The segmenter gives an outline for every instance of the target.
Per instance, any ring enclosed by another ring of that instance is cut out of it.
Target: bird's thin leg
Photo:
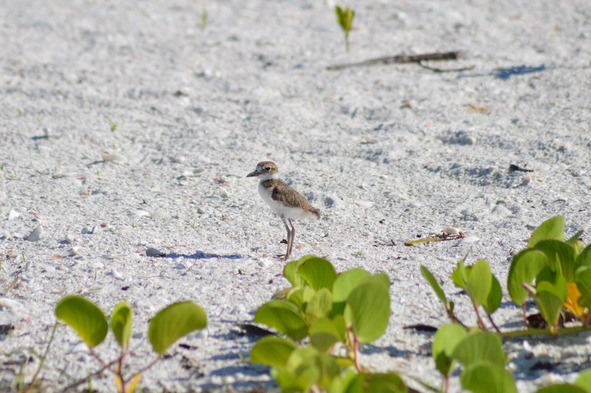
[[[285,256],[286,260],[289,256],[291,252],[292,231],[289,225],[289,221],[285,217],[281,217],[287,231],[287,248]]]
[[[289,242],[288,241],[289,247],[288,254],[291,254],[295,237],[295,228],[291,219],[288,219],[288,221],[291,227],[291,238]]]

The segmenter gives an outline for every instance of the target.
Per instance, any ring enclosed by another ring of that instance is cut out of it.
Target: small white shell
[[[136,210],[131,212],[130,215],[130,216],[138,218],[148,217],[152,216],[150,215],[152,214],[147,211],[139,209]]]
[[[82,255],[81,251],[81,247],[77,246],[74,246],[70,248],[69,253],[70,256],[80,256]]]
[[[374,204],[374,202],[368,201],[357,200],[356,202],[355,200],[355,204],[360,207],[367,209],[372,207]]]
[[[459,235],[464,233],[458,228],[454,227],[446,227],[441,231],[446,235]]]
[[[106,162],[111,162],[123,164],[128,162],[127,158],[121,155],[117,154],[113,154],[105,152],[104,151],[101,155],[102,160]]]

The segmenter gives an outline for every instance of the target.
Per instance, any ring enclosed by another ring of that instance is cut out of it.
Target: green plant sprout
[[[133,393],[138,386],[142,373],[154,366],[164,355],[168,348],[179,339],[194,331],[204,329],[207,324],[207,317],[202,308],[192,302],[186,301],[174,303],[164,308],[155,315],[150,322],[148,330],[148,336],[153,350],[157,355],[155,359],[146,366],[126,377],[123,372],[125,360],[129,354],[129,343],[131,338],[133,321],[133,312],[131,306],[124,302],[117,304],[113,310],[109,322],[101,309],[92,302],[81,296],[72,295],[64,297],[57,305],[55,311],[56,317],[72,328],[85,343],[88,347],[91,355],[103,366],[88,377],[66,387],[64,391],[72,389],[85,382],[94,375],[100,374],[106,370],[114,374],[117,393]],[[95,352],[94,348],[104,341],[110,328],[120,348],[119,356],[110,362],[105,361]]]
[[[346,51],[349,52],[350,48],[349,35],[352,28],[355,12],[354,10],[348,7],[344,9],[337,5],[336,4],[335,9],[338,23],[344,32],[345,38]]]
[[[115,132],[118,128],[119,127],[117,123],[112,120],[112,119],[105,115],[106,116],[104,116],[107,121],[109,125],[110,130],[111,132]]]
[[[197,27],[200,28],[204,29],[207,27],[208,21],[208,14],[207,9],[203,6],[202,6],[200,15],[199,20],[198,24],[197,22]]]
[[[255,313],[255,322],[270,326],[283,336],[267,336],[257,342],[251,352],[251,362],[272,367],[272,374],[282,391],[370,392],[374,391],[397,392],[406,392],[408,388],[397,373],[369,373],[359,363],[359,345],[374,341],[383,335],[388,325],[390,310],[389,278],[384,273],[372,274],[363,269],[357,268],[338,274],[331,263],[325,259],[313,256],[305,256],[299,260],[290,262],[285,266],[283,274],[292,287],[277,294],[275,299],[262,305]],[[310,345],[300,346],[304,339],[308,339]]]

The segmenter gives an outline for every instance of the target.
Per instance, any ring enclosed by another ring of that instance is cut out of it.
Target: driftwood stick
[[[452,51],[448,52],[439,52],[414,55],[404,55],[388,56],[352,63],[339,64],[327,67],[327,70],[341,70],[346,68],[377,65],[400,64],[404,64],[415,63],[420,64],[426,61],[440,61],[457,60],[463,58],[463,53],[459,51]]]

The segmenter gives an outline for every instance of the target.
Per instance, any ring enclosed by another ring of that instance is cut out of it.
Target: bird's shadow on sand
[[[173,252],[165,255],[167,258],[178,259],[182,258],[183,259],[192,259],[196,260],[211,259],[228,259],[233,260],[242,259],[245,257],[240,254],[222,254],[210,253],[198,250],[193,254],[182,254]]]

